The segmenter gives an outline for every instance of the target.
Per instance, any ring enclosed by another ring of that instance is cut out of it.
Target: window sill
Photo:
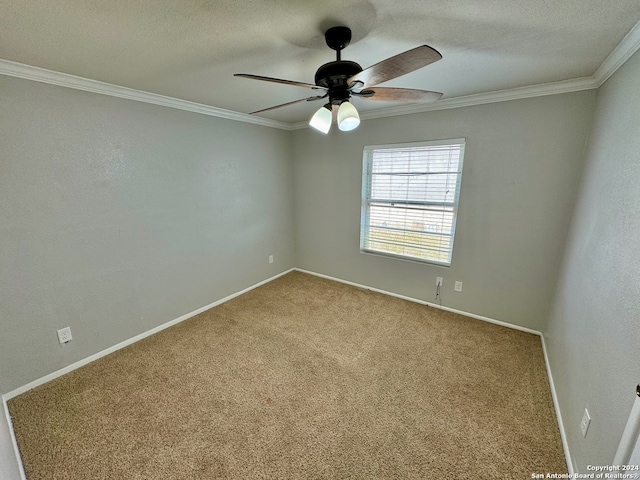
[[[377,256],[378,257],[388,258],[413,263],[421,264],[425,264],[437,267],[446,268],[450,268],[451,264],[444,262],[439,262],[432,260],[424,260],[416,258],[397,255],[371,250],[360,249],[361,254]]]

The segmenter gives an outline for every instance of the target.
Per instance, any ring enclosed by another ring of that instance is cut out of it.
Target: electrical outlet
[[[454,287],[454,291],[458,292],[462,292],[463,286],[463,282],[459,281],[455,281]]]
[[[580,427],[583,437],[586,437],[588,429],[590,424],[591,418],[587,409],[585,408],[583,416],[580,425]]]
[[[436,286],[443,286],[443,277],[437,277],[436,282]]]
[[[269,255],[268,260],[269,264],[272,264],[274,261],[274,257],[273,255]]]
[[[65,327],[65,328],[57,330],[58,339],[60,344],[64,344],[67,343],[72,340],[72,336],[70,327]]]

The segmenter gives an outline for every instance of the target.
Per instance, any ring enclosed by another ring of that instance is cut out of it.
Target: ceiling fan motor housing
[[[349,98],[350,94],[347,80],[354,75],[362,71],[362,67],[355,62],[349,61],[337,60],[323,65],[318,69],[315,75],[315,81],[316,85],[327,88],[329,92],[330,103],[334,104],[338,104]]]

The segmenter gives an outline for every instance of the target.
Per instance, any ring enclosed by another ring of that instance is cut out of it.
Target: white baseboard
[[[26,477],[13,428],[6,400],[3,395],[2,400],[2,406],[4,418],[0,419],[1,426],[0,429],[0,443],[2,450],[0,453],[0,457],[9,461],[0,463],[0,479],[5,480],[26,480]]]
[[[57,378],[109,354],[121,349],[147,337],[195,316],[201,313],[269,282],[294,270],[295,269],[291,268],[256,284],[239,291],[168,322],[126,340],[65,367],[42,377],[3,395],[4,400],[8,400],[17,396],[27,391]]]
[[[83,366],[116,351],[201,313],[269,282],[294,270],[291,268],[267,279],[191,312],[131,338],[83,359],[31,382],[10,392],[2,395],[2,402],[8,425],[8,433],[4,428],[0,429],[0,440],[3,440],[3,448],[9,448],[4,445],[12,443],[17,464],[19,468],[20,480],[26,480],[23,466],[7,405],[8,400]],[[15,478],[15,473],[6,473],[0,469],[0,479],[4,480],[7,474]],[[18,480],[10,477],[6,480]]]
[[[437,304],[391,292],[365,285],[326,275],[298,268],[294,268],[294,270],[335,281],[387,295],[439,309],[462,315],[476,319],[533,334],[540,336],[543,335],[539,331],[502,321],[451,308]]]
[[[455,313],[483,321],[522,331],[540,336],[542,344],[543,353],[554,407],[564,452],[568,473],[574,474],[574,468],[563,423],[554,382],[547,353],[544,335],[539,331],[490,318],[462,311],[406,296],[364,285],[338,278],[298,268],[294,270],[365,289],[425,305],[435,308]]]
[[[542,345],[545,363],[555,412],[559,429],[567,466],[568,473],[572,475],[576,474],[574,467],[563,422],[558,399],[556,391],[545,341],[545,336],[541,334]]]

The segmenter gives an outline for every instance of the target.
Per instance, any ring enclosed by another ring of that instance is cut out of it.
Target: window
[[[465,143],[464,139],[364,147],[361,229],[361,251],[446,266],[451,264]]]

